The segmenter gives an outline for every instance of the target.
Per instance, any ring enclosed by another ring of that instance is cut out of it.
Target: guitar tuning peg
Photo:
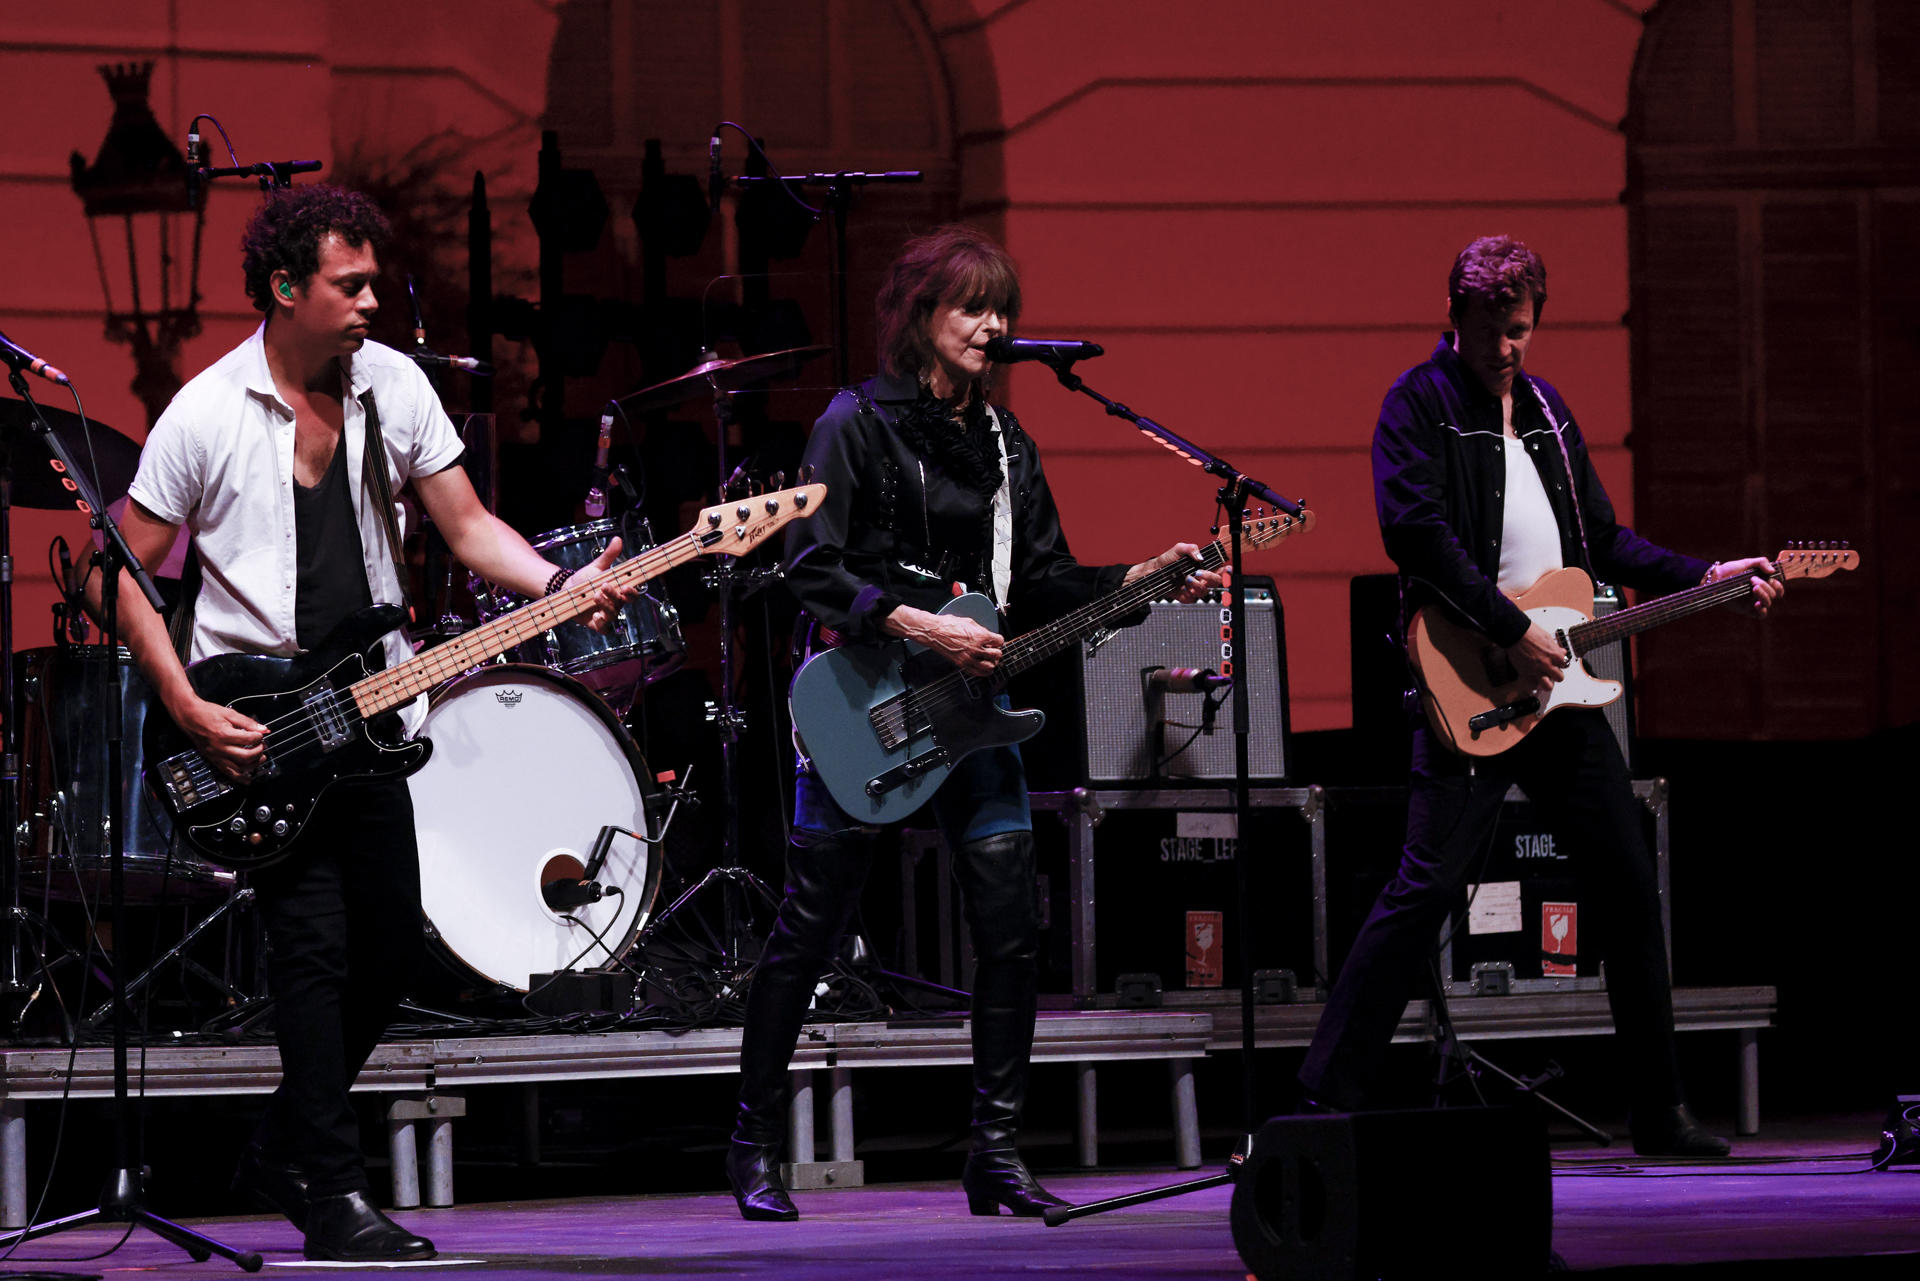
[[[815,466],[811,464],[806,464],[801,467],[799,477],[802,484],[807,484],[811,483],[816,470]]]
[[[784,471],[776,471],[771,477],[769,483],[769,489],[776,491],[785,488],[785,475]]]

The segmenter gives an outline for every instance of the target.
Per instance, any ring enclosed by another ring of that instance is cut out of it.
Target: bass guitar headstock
[[[822,483],[812,483],[717,504],[703,509],[690,535],[698,544],[703,553],[739,556],[751,551],[792,521],[809,515],[819,507],[828,487]]]

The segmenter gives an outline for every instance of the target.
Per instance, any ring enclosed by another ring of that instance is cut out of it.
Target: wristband
[[[556,569],[548,581],[543,595],[550,596],[561,590],[573,572],[564,566]]]

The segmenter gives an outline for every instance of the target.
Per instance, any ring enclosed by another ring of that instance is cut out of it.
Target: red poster
[[[1186,987],[1191,988],[1217,988],[1223,985],[1223,913],[1219,911],[1187,911],[1186,916]]]
[[[1544,977],[1573,976],[1577,973],[1577,903],[1545,902],[1542,906],[1542,973]]]

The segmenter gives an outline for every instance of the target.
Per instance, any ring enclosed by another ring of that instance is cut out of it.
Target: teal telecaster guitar
[[[1040,730],[1045,714],[1037,710],[1005,711],[994,702],[1013,677],[1155,600],[1173,598],[1196,562],[1187,559],[1151,573],[1053,623],[1015,637],[1004,645],[1001,662],[989,676],[970,676],[939,655],[911,641],[841,647],[814,655],[796,674],[789,694],[794,725],[818,775],[840,807],[860,823],[885,824],[906,818],[925,802],[962,759],[977,750],[1022,742]],[[1242,546],[1256,549],[1312,528],[1314,516],[1304,508],[1299,516],[1262,516],[1246,522]],[[951,599],[939,613],[960,615],[998,633],[1000,624],[995,604],[983,594],[971,593]],[[1220,570],[1229,558],[1223,536],[1204,546],[1196,560],[1202,569]]]

